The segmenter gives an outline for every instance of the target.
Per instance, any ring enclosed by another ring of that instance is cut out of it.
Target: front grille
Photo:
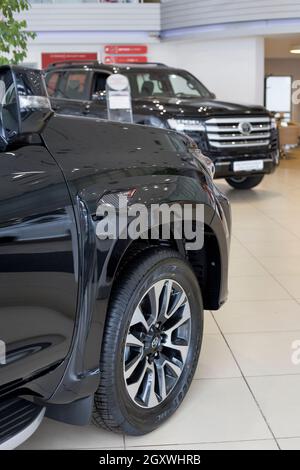
[[[213,118],[206,121],[207,136],[211,147],[220,148],[227,148],[256,147],[262,147],[270,145],[271,129],[270,117],[250,117]]]
[[[11,438],[16,435],[22,431],[34,421],[40,413],[43,408],[23,399],[17,398],[12,398],[2,402],[0,402],[0,445],[7,440]]]

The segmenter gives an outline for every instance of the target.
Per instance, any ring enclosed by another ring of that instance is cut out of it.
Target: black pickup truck
[[[175,412],[186,394],[194,374],[201,347],[204,309],[217,310],[226,301],[231,218],[228,201],[215,186],[205,158],[185,134],[145,126],[127,125],[79,116],[55,115],[52,111],[41,72],[19,67],[2,66],[0,73],[0,449],[14,448],[31,435],[44,416],[74,424],[87,424],[93,415],[94,423],[113,431],[139,435],[153,430]],[[124,226],[124,210],[142,206],[150,213],[152,205],[162,204],[167,208],[175,203],[177,208],[191,207],[189,223],[198,226],[197,208],[203,208],[201,231],[203,243],[192,247],[185,233],[175,238],[175,225],[172,218],[168,227],[161,226],[159,222],[136,236],[123,237],[124,231],[137,219],[131,214]],[[103,226],[111,220],[124,229],[120,232],[105,234]]]
[[[168,67],[162,64],[124,65],[106,65],[96,62],[68,62],[52,64],[46,71],[46,81],[53,108],[59,113],[107,118],[105,94],[107,77],[115,72],[128,76],[131,90],[134,119],[135,123],[176,130],[184,132],[194,139],[201,151],[215,163],[215,178],[225,178],[230,185],[238,189],[249,189],[258,185],[266,174],[272,173],[279,161],[278,133],[275,119],[263,106],[249,106],[217,101],[214,95],[197,79],[187,71]]]

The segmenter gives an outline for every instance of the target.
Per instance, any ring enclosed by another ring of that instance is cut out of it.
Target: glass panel
[[[68,99],[72,99],[79,100],[85,99],[85,88],[88,75],[84,72],[72,72],[68,74],[64,93],[64,97]]]
[[[106,91],[106,81],[109,76],[109,74],[105,73],[96,73],[95,76],[95,78],[93,90],[92,94],[98,94],[102,93]]]
[[[46,81],[47,89],[49,96],[54,96],[57,94],[58,84],[59,79],[61,74],[57,72],[50,74],[46,77]]]
[[[198,96],[199,98],[199,92],[195,87],[192,82],[187,79],[186,77],[175,74],[171,74],[170,76],[170,80],[173,90],[174,94],[177,95]]]
[[[185,98],[185,99],[198,97],[201,98],[206,98],[211,96],[210,93],[203,84],[187,72],[183,71],[177,73],[173,73],[167,69],[154,70],[147,73],[131,70],[125,73],[129,79],[133,97],[139,98],[141,97],[158,96],[167,96],[177,98]]]
[[[165,84],[161,81],[159,76],[157,76],[154,74],[145,73],[143,74],[138,74],[137,76],[137,80],[138,92],[140,96],[149,96],[158,95],[163,93],[163,91],[167,92],[168,91],[166,82]]]

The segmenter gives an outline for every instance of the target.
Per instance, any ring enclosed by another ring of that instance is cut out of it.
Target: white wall
[[[176,42],[167,42],[157,45],[151,45],[150,48],[149,60],[165,62],[166,64],[188,69],[196,76],[212,91],[216,94],[219,99],[241,103],[258,104],[263,104],[264,92],[264,40],[261,38],[244,38],[240,39],[228,39],[208,41],[200,41],[200,40]]]
[[[116,33],[106,32],[88,32],[80,34],[73,32],[64,33],[60,32],[43,32],[38,34],[37,37],[34,41],[29,41],[28,54],[27,53],[26,63],[34,63],[37,67],[41,67],[41,54],[44,52],[54,53],[59,52],[90,52],[97,53],[100,60],[101,56],[105,44],[147,44],[148,46],[159,43],[159,39],[154,34],[153,38],[146,33],[137,33],[125,32],[118,35]],[[148,53],[149,61],[152,57]]]
[[[216,94],[218,99],[240,103],[263,104],[264,88],[264,42],[262,38],[227,39],[210,41],[202,41],[198,40],[177,42],[152,42],[142,41],[143,38],[139,38],[138,42],[148,44],[149,50],[148,57],[149,61],[156,61],[165,63],[169,65],[187,69],[202,81],[210,90]],[[30,45],[26,62],[35,63],[40,67],[41,52],[101,52],[104,43],[115,42],[109,39],[105,42],[103,36],[97,41],[95,37],[91,36],[90,40],[79,41],[68,35],[68,41],[57,33],[53,42],[53,36],[48,38],[44,35],[42,41],[36,41]],[[119,42],[135,42],[128,38]]]

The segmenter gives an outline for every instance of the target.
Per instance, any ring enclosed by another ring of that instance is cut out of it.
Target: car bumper
[[[226,178],[232,176],[246,176],[268,174],[273,173],[276,167],[279,163],[280,154],[278,150],[271,152],[262,159],[262,155],[252,155],[251,157],[237,156],[219,159],[214,160],[215,170],[215,178]],[[263,169],[257,170],[234,171],[234,162],[250,162],[254,160],[258,160],[263,161]]]
[[[261,174],[268,174],[273,173],[278,163],[278,157],[274,155],[269,158],[263,159],[263,170],[239,171],[234,171],[234,162],[241,161],[245,161],[244,157],[238,158],[233,159],[235,160],[217,161],[214,162],[215,168],[215,178],[220,178],[236,176],[249,176]],[[256,158],[254,157],[250,159],[247,159],[247,161],[256,160],[261,160],[261,158]]]

